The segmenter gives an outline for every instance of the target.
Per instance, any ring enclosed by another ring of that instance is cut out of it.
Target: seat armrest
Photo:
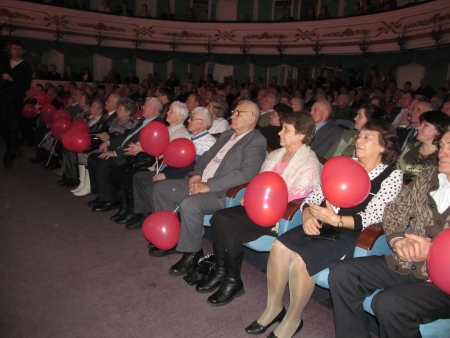
[[[245,183],[231,188],[227,190],[226,195],[226,197],[231,198],[235,198],[240,191],[248,186],[248,183]]]
[[[384,235],[384,231],[382,225],[382,223],[377,223],[369,226],[364,229],[359,236],[356,246],[368,251],[372,249],[376,241],[383,235]]]
[[[305,199],[306,198],[299,198],[301,199],[296,199],[289,202],[287,206],[286,210],[282,218],[286,220],[291,220],[299,209],[301,204],[302,204]]]

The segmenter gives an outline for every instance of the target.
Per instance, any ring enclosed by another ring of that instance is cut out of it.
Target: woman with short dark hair
[[[360,233],[365,227],[381,221],[385,205],[396,197],[402,186],[402,172],[392,167],[398,157],[399,151],[395,129],[384,121],[373,120],[366,123],[360,132],[356,144],[356,160],[366,171],[371,181],[371,190],[365,201],[351,208],[340,208],[329,203],[324,196],[321,185],[317,185],[313,192],[308,196],[300,207],[303,211],[303,225],[293,228],[277,238],[272,247],[267,268],[268,294],[267,307],[261,316],[245,329],[247,333],[258,334],[265,332],[274,322],[282,322],[268,337],[291,337],[301,330],[303,325],[302,316],[304,308],[309,300],[314,289],[314,275],[327,267],[332,263],[344,257],[351,257]],[[316,236],[321,234],[322,229],[339,231],[339,241],[305,239],[305,236]],[[291,301],[287,313],[282,304],[282,299],[287,283],[289,286]]]
[[[243,285],[240,275],[240,271],[243,254],[243,243],[255,240],[264,235],[276,236],[278,229],[278,224],[267,227],[262,227],[254,223],[248,216],[244,208],[244,199],[240,200],[241,205],[217,211],[212,217],[210,222],[212,226],[214,239],[213,246],[216,259],[216,271],[207,279],[196,285],[197,292],[204,293],[211,292],[219,288],[213,295],[208,298],[208,303],[214,306],[225,305],[244,293]],[[288,200],[306,197],[319,181],[319,171],[320,165],[314,152],[310,149],[309,145],[314,136],[316,127],[312,115],[304,113],[289,114],[282,119],[282,129],[279,133],[281,148],[271,152],[266,159],[262,166],[261,172],[269,171],[277,173],[284,179],[288,188]]]

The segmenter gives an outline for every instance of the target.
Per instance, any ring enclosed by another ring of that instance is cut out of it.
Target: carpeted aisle
[[[242,272],[246,291],[245,295],[222,307],[212,307],[206,303],[207,294],[198,294],[180,278],[168,275],[168,268],[179,259],[178,254],[158,259],[147,255],[146,242],[139,231],[129,231],[107,220],[112,213],[92,213],[86,203],[94,197],[75,197],[67,190],[56,185],[57,175],[27,161],[34,156],[32,149],[24,149],[25,157],[15,159],[13,169],[5,170],[1,164],[0,174],[0,338],[52,338],[93,337],[97,338],[154,337],[168,338],[173,337],[250,337],[243,329],[261,314],[266,304],[266,276],[250,264],[244,263]],[[305,325],[299,337],[334,337],[334,330],[332,312],[311,300],[304,314]],[[210,242],[205,239],[204,248],[207,253],[212,251]],[[289,304],[286,292],[285,305]]]

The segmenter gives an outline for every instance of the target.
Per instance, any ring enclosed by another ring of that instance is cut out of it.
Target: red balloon
[[[164,158],[164,162],[169,166],[176,168],[183,168],[191,164],[195,160],[196,154],[195,146],[191,140],[184,138],[180,138],[174,140],[169,143],[165,150],[163,154]]]
[[[162,250],[167,250],[173,248],[178,242],[180,231],[180,222],[178,218],[174,212],[166,211],[160,211],[154,213],[147,217],[143,223],[142,228],[142,233],[146,240],[150,242],[158,248]]]
[[[434,240],[430,248],[427,259],[427,271],[431,282],[435,284],[438,288],[448,294],[450,294],[450,233],[450,229],[447,228],[438,235]]]
[[[91,141],[90,135],[81,130],[77,129],[73,129],[66,132],[62,138],[62,142],[64,147],[69,150],[73,152],[82,152],[89,148]]]
[[[89,134],[90,133],[90,129],[86,121],[82,120],[77,120],[73,121],[71,126],[70,129],[70,130],[77,129],[81,130]]]
[[[361,203],[366,199],[370,192],[371,186],[371,182],[365,169],[356,161],[348,157],[342,156],[338,156],[327,161],[324,166],[321,173],[321,180],[322,190],[327,200],[334,205],[343,208],[351,208]]]
[[[71,121],[64,118],[60,118],[60,119],[55,120],[51,128],[53,136],[56,140],[62,140],[64,134],[68,131],[69,131],[71,125]]]
[[[278,174],[274,172],[262,172],[253,178],[248,185],[244,197],[244,206],[248,216],[249,216],[252,221],[261,226],[272,226],[280,220],[286,210],[288,201],[288,190],[284,179]]]
[[[169,134],[167,128],[163,123],[156,121],[152,121],[146,126],[141,130],[139,138],[140,144],[144,151],[148,154],[154,156],[158,156],[162,154],[166,148],[169,143]]]
[[[133,116],[136,119],[142,119],[143,117],[143,111],[142,109],[137,111],[136,111]]]
[[[42,106],[40,111],[40,115],[42,119],[45,123],[50,124],[52,123],[54,119],[54,115],[56,111],[56,108],[51,104],[46,104]]]
[[[53,119],[54,121],[59,118],[64,118],[70,120],[72,119],[71,115],[69,111],[63,109],[59,109],[58,111],[57,109],[53,116]]]
[[[43,106],[46,104],[50,104],[53,100],[52,96],[49,94],[45,92],[41,92],[37,94],[36,97],[37,102],[42,106]]]
[[[36,109],[34,105],[30,104],[25,104],[23,108],[23,115],[28,118],[32,118],[36,116]]]

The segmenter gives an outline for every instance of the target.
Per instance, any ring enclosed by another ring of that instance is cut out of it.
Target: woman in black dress
[[[345,209],[331,205],[325,198],[320,186],[316,187],[312,193],[306,199],[303,205],[303,226],[299,226],[278,237],[272,247],[267,267],[268,295],[267,307],[259,318],[246,328],[247,333],[256,334],[263,333],[268,327],[276,322],[282,322],[268,337],[292,337],[303,327],[302,313],[314,289],[314,275],[327,267],[333,262],[347,256],[351,257],[356,243],[361,230],[367,226],[381,221],[385,205],[394,199],[402,187],[402,172],[392,167],[395,163],[399,154],[395,129],[383,121],[373,120],[366,123],[359,135],[356,145],[356,159],[364,168],[367,172],[371,181],[371,192],[364,202],[354,207]],[[326,227],[338,227],[340,231],[339,241],[317,240],[304,239],[304,235],[320,235],[320,229]],[[282,299],[287,283],[289,283],[290,297],[290,306],[287,313],[282,304]]]

